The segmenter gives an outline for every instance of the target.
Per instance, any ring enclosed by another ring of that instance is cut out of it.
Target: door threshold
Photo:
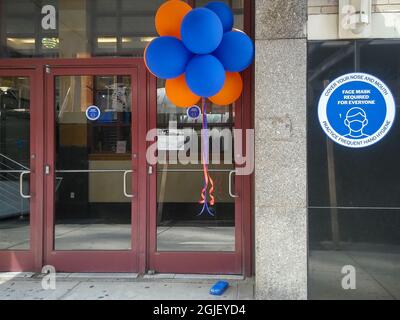
[[[173,279],[178,280],[235,280],[237,281],[246,279],[243,275],[221,275],[199,274],[184,274],[162,273],[157,273],[152,275],[146,274],[141,276],[140,278],[151,280],[163,280],[161,279],[169,280]],[[140,275],[137,273],[93,273],[95,272],[87,273],[72,273],[58,272],[55,276],[59,279],[106,279],[114,280],[121,279],[138,279]],[[45,276],[46,274],[37,273],[31,272],[0,272],[0,278],[4,279],[23,278],[40,278]]]
[[[152,275],[146,274],[142,277],[145,279],[166,279],[171,280],[169,279],[182,280],[243,280],[246,278],[242,275],[218,275],[196,274],[177,274],[163,273],[157,274],[157,273]]]
[[[31,278],[36,274],[33,272],[0,272],[0,279],[8,279],[6,280],[15,279],[20,279],[25,278],[23,279]]]
[[[137,279],[139,275],[138,273],[112,273],[114,272],[106,273],[87,272],[79,273],[71,273],[60,272],[56,273],[56,278],[59,279],[66,279],[64,280],[70,279],[89,280],[93,279],[98,280],[122,280]],[[42,274],[38,273],[37,276],[38,278],[46,276],[46,274]]]

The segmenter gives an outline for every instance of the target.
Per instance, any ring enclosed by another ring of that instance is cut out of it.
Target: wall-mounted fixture
[[[372,32],[372,0],[339,0],[339,38],[344,39],[348,39],[367,38],[371,36]]]

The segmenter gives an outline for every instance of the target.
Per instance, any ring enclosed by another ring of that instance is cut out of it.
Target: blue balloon
[[[232,31],[224,34],[223,39],[220,45],[217,49],[213,54],[220,60],[224,67],[226,71],[233,72],[240,72],[246,69],[252,62],[254,58],[254,46],[252,41],[245,33],[238,31]]]
[[[224,32],[226,32],[231,31],[234,25],[234,17],[233,13],[231,9],[227,4],[223,2],[215,1],[216,2],[211,2],[206,5],[205,7],[211,10],[218,15],[222,23]]]
[[[181,41],[174,37],[165,36],[154,39],[146,49],[145,58],[147,66],[152,73],[158,77],[164,79],[168,79],[175,78],[184,73],[188,62],[192,56],[192,55],[186,48]]]
[[[220,45],[223,35],[223,28],[220,18],[212,11],[205,8],[198,8],[190,11],[183,20],[181,27],[182,40],[185,46],[192,52],[196,54],[208,54],[212,52]]]
[[[201,97],[210,97],[215,95],[223,88],[225,81],[226,76],[223,66],[218,59],[211,55],[199,55],[194,57],[193,57],[187,66],[185,75],[187,84],[192,92]]]

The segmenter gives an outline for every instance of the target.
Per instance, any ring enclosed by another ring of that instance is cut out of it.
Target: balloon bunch
[[[170,101],[179,107],[191,107],[200,101],[201,97],[205,97],[217,105],[228,105],[233,103],[241,96],[243,84],[240,72],[244,70],[252,63],[254,55],[254,48],[252,40],[243,32],[233,28],[234,16],[229,6],[222,2],[212,2],[201,8],[192,9],[187,3],[179,0],[171,0],[164,3],[157,12],[155,20],[156,29],[160,36],[152,41],[145,50],[145,62],[149,70],[156,76],[166,80],[166,93]]]
[[[150,72],[159,78],[166,79],[166,94],[169,100],[178,107],[190,107],[198,103],[202,98],[203,112],[203,129],[206,133],[208,128],[207,122],[206,97],[214,104],[223,106],[232,104],[242,95],[243,83],[240,72],[244,70],[252,63],[254,56],[254,46],[252,40],[242,31],[233,29],[234,21],[234,15],[229,6],[222,2],[210,2],[205,7],[193,9],[185,2],[178,0],[169,0],[159,7],[155,19],[156,29],[160,37],[156,38],[146,47],[144,55],[145,63]],[[214,205],[215,201],[212,193],[214,188],[213,181],[208,173],[208,133],[203,138],[204,188],[202,192],[202,199],[200,203],[204,204],[201,214],[206,210],[209,214],[214,215],[208,206],[207,190],[210,185],[210,206]]]

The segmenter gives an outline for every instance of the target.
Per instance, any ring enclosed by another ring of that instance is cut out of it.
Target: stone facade
[[[256,40],[255,119],[256,139],[255,146],[256,154],[255,221],[256,247],[255,251],[256,269],[256,299],[307,299],[307,190],[306,131],[306,79],[307,45],[306,40],[307,0],[256,0]]]

